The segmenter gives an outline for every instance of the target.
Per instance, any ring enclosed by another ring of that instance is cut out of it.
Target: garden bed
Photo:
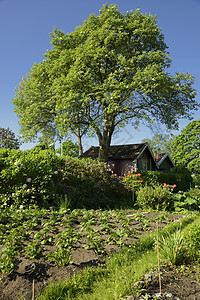
[[[170,223],[182,219],[181,215],[174,214],[131,211],[122,211],[112,210],[108,211],[96,210],[78,210],[58,212],[46,210],[39,210],[35,209],[23,210],[15,211],[2,211],[0,215],[1,243],[1,260],[0,265],[2,273],[0,283],[0,300],[32,299],[33,294],[40,294],[49,282],[53,282],[59,279],[67,280],[72,274],[76,274],[86,267],[91,266],[103,265],[105,259],[112,251],[119,251],[125,245],[129,245],[136,242],[141,236],[155,230],[158,222],[160,229]]]

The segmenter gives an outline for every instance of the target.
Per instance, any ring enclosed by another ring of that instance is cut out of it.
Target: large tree
[[[182,130],[180,135],[176,136],[175,140],[173,142],[173,149],[174,153],[172,157],[175,163],[184,165],[193,172],[199,174],[200,174],[200,119],[191,122]]]
[[[99,141],[99,160],[107,161],[112,135],[116,129],[129,123],[136,126],[141,122],[150,122],[154,120],[166,125],[170,129],[177,129],[179,117],[191,118],[190,112],[197,107],[193,86],[193,77],[188,74],[177,73],[174,77],[165,70],[170,67],[171,61],[161,30],[157,24],[157,18],[149,14],[143,15],[139,10],[128,12],[124,14],[120,13],[116,5],[104,5],[98,16],[92,15],[80,26],[70,33],[65,34],[56,28],[51,35],[51,41],[53,48],[45,53],[46,59],[38,65],[35,65],[28,75],[20,84],[13,102],[15,106],[15,111],[20,118],[21,126],[21,132],[28,136],[42,130],[51,129],[61,131],[69,129],[75,132],[75,128],[85,133],[89,130],[96,133]],[[34,121],[28,115],[31,110]],[[34,70],[35,78],[30,75]],[[45,69],[41,73],[40,68]]]

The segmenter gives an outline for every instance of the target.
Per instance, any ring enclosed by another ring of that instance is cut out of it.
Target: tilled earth
[[[77,273],[89,266],[96,266],[103,263],[105,257],[112,250],[118,251],[120,249],[119,245],[113,244],[106,244],[104,247],[104,254],[97,254],[92,248],[85,249],[84,244],[84,238],[80,241],[72,251],[72,255],[73,263],[66,266],[57,266],[55,261],[46,259],[45,254],[51,251],[55,251],[56,247],[55,243],[46,245],[43,248],[43,255],[38,259],[31,259],[24,253],[23,253],[17,257],[18,263],[18,269],[14,272],[10,274],[0,274],[0,300],[17,300],[21,299],[29,300],[33,299],[34,295],[40,294],[50,281],[56,281],[60,279],[66,280],[72,275]],[[162,292],[167,291],[173,295],[172,299],[200,299],[199,268],[190,267],[190,271],[181,272],[181,270],[171,269],[168,267],[162,270]],[[124,211],[123,213],[129,218],[133,218],[130,227],[137,232],[137,237],[132,237],[124,238],[124,243],[134,243],[138,237],[151,231],[156,229],[156,222],[159,218],[159,227],[165,226],[169,223],[181,219],[180,215],[170,215],[166,214],[167,218],[164,217],[158,218],[162,215],[158,213],[142,213],[144,218],[135,219],[132,217],[139,212],[133,211]],[[145,288],[145,293],[152,294],[159,292],[158,278],[154,277],[151,282],[148,282]],[[108,235],[102,229],[101,224],[97,222],[95,225],[95,229],[97,234],[101,233],[102,239],[107,239]],[[113,216],[111,222],[113,225],[112,230],[114,231],[124,226]],[[57,224],[57,233],[64,230],[63,226]],[[78,221],[74,223],[74,229],[79,230],[80,223]],[[149,219],[145,226],[140,226],[145,219]],[[34,230],[41,230],[41,225]],[[104,299],[103,293],[102,295],[102,300]]]
[[[142,295],[136,297],[132,296],[127,297],[128,300],[135,299],[141,300],[144,299],[161,299],[184,300],[200,300],[200,266],[194,266],[190,265],[178,266],[178,267],[166,265],[161,268],[161,294],[160,291],[159,276],[151,273],[145,275],[146,278],[147,279],[138,284],[142,284]]]

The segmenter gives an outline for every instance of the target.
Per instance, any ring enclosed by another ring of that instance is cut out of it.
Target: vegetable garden
[[[26,151],[2,149],[0,155],[1,172],[0,177],[1,192],[0,225],[0,300],[31,299],[125,299],[129,294],[137,299],[146,293],[146,298],[151,299],[148,294],[151,289],[159,289],[158,274],[162,273],[161,280],[164,284],[166,279],[165,275],[172,271],[192,279],[196,295],[200,295],[199,283],[200,239],[200,218],[197,210],[200,201],[198,188],[175,193],[170,184],[159,184],[154,177],[154,183],[142,186],[148,179],[148,174],[143,174],[132,176],[138,182],[124,185],[128,178],[120,178],[114,174],[109,174],[106,165],[90,161],[60,158],[50,151]],[[159,189],[149,199],[150,206],[142,200],[141,189],[147,194],[154,185],[154,190]],[[142,287],[138,283],[149,270],[154,270],[156,276],[150,281],[143,281]],[[134,186],[139,201],[132,202],[132,192],[131,185]],[[161,187],[165,192],[163,200],[159,197]],[[160,248],[160,261],[155,251]],[[158,261],[161,265],[161,273],[158,272]],[[156,228],[159,232],[156,237]],[[173,254],[172,258],[169,253]]]

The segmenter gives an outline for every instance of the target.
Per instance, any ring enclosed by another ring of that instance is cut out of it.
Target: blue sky
[[[27,74],[35,62],[38,63],[43,59],[43,55],[47,49],[51,49],[49,33],[53,31],[54,26],[66,33],[73,31],[75,27],[82,24],[85,19],[92,13],[98,14],[100,9],[106,2],[109,4],[113,3],[119,5],[119,10],[123,13],[140,8],[142,13],[150,13],[158,16],[158,25],[161,29],[165,37],[165,41],[169,48],[170,55],[173,61],[170,71],[172,75],[176,72],[188,72],[196,77],[194,86],[197,91],[197,95],[196,99],[200,102],[200,24],[200,0],[117,0],[113,1],[89,0],[0,0],[0,127],[9,127],[17,136],[19,133],[18,119],[13,110],[12,100],[14,96],[14,90],[19,84],[23,76]],[[142,138],[152,137],[152,133],[142,125],[137,133],[132,127],[128,126],[118,136],[114,136],[112,143],[116,144],[141,142]],[[83,140],[85,150],[91,145],[98,145],[97,138]],[[190,122],[187,120],[180,120],[180,130],[186,126]],[[194,115],[194,119],[200,119],[200,109]],[[31,148],[33,144],[24,144],[21,149]],[[173,133],[177,134],[181,131],[176,131]]]

